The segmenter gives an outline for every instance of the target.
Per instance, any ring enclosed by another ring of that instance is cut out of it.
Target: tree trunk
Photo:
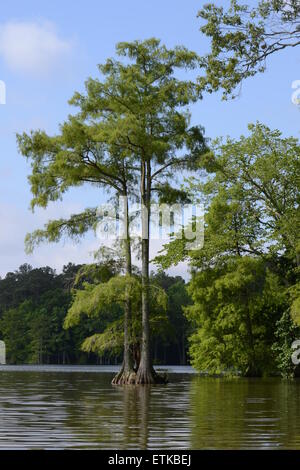
[[[128,292],[126,292],[126,299],[124,307],[124,351],[123,362],[122,367],[119,373],[113,378],[112,384],[117,385],[131,384],[135,382],[135,372],[133,368],[133,362],[132,351],[130,346],[130,342],[131,308],[131,303],[130,296]],[[128,201],[126,195],[126,205],[124,213],[124,221],[126,230],[125,239],[125,247],[126,269],[126,275],[131,277],[132,273],[131,246],[129,229],[128,206]]]
[[[137,371],[139,367],[141,354],[140,353],[140,345],[141,344],[137,343],[132,346],[133,354],[134,366],[134,370]]]
[[[150,314],[149,307],[149,245],[150,211],[151,189],[151,171],[150,162],[143,161],[141,165],[141,186],[142,218],[142,333],[141,358],[136,377],[136,384],[148,384],[161,383],[165,382],[165,378],[157,375],[153,367],[152,360],[150,342],[150,325],[149,318]]]
[[[152,366],[152,361],[150,347],[150,336],[149,313],[149,239],[143,239],[142,242],[142,335],[141,354],[141,358],[137,375],[137,383],[142,384],[155,383],[155,373]]]

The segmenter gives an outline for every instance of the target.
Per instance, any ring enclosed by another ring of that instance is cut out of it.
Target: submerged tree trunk
[[[136,383],[140,384],[155,383],[155,373],[153,368],[150,347],[150,335],[149,312],[149,240],[143,238],[142,243],[142,335],[141,354],[141,358],[137,375]]]
[[[165,382],[165,378],[158,375],[153,368],[151,352],[150,335],[150,324],[149,293],[149,241],[150,235],[149,231],[150,225],[150,210],[151,188],[151,171],[150,162],[143,161],[141,165],[141,191],[142,213],[142,333],[141,356],[139,367],[136,376],[136,384],[148,384],[161,383]]]
[[[130,332],[131,324],[131,301],[129,292],[127,290],[126,295],[126,299],[124,307],[124,350],[123,363],[120,372],[116,375],[112,381],[112,384],[116,385],[131,384],[135,383],[135,373],[133,365],[133,358],[132,351],[130,343],[131,331]],[[126,203],[124,218],[125,216],[125,221],[124,221],[126,229],[125,242],[126,276],[132,276],[131,242],[130,239],[129,227],[128,210],[128,201],[126,196]]]
[[[132,345],[132,352],[134,364],[134,370],[137,371],[139,367],[141,355],[140,352],[140,344],[139,342]]]

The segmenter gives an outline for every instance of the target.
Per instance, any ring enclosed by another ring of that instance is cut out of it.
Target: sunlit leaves
[[[236,0],[231,0],[229,9],[217,6],[217,2],[205,4],[198,14],[203,21],[200,30],[211,40],[210,53],[201,61],[205,71],[205,75],[199,78],[200,86],[208,92],[212,92],[221,89],[223,90],[223,98],[234,95],[236,88],[241,84],[243,80],[265,70],[266,66],[266,59],[271,55],[289,47],[300,46],[300,8],[298,0],[258,0],[255,7],[249,2],[241,3]]]

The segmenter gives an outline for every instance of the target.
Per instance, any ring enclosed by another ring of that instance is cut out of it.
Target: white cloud
[[[71,42],[60,38],[58,36],[54,25],[48,22],[41,23],[33,22],[11,21],[0,25],[0,55],[8,66],[14,70],[32,74],[47,74],[70,53],[72,46]]]

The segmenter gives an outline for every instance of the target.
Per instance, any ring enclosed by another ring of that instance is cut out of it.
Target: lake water
[[[66,366],[26,367],[2,366],[0,370],[0,448],[11,449],[65,449],[69,448],[88,449],[300,449],[300,381],[289,382],[278,379],[225,379],[199,377],[191,368],[179,367],[170,367],[170,382],[167,386],[112,387],[110,383],[116,367],[70,367]]]

